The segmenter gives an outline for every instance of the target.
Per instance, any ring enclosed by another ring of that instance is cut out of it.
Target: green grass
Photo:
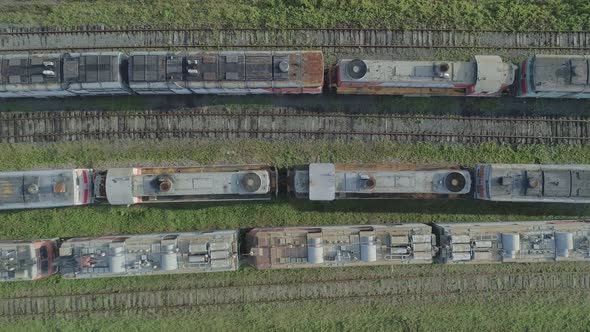
[[[431,299],[399,304],[393,299],[387,300],[321,301],[235,306],[187,310],[177,309],[156,313],[149,311],[132,314],[126,313],[116,314],[111,317],[92,316],[81,319],[52,318],[48,321],[25,320],[19,321],[6,321],[11,330],[20,331],[42,330],[69,331],[144,331],[178,330],[205,331],[410,331],[441,331],[441,329],[455,331],[585,331],[590,324],[590,317],[586,314],[590,299],[586,294],[578,294],[574,296],[570,291],[562,294],[519,294],[515,296],[498,295],[474,296],[451,296],[441,299]]]
[[[449,264],[445,265],[441,264],[349,267],[284,270],[265,270],[259,271],[246,265],[239,270],[234,272],[168,275],[70,280],[55,276],[45,279],[29,282],[0,283],[0,297],[38,296],[78,294],[85,294],[98,291],[107,292],[159,291],[170,289],[194,289],[230,286],[234,287],[283,283],[301,283],[340,280],[350,278],[374,278],[372,279],[418,276],[427,278],[435,276],[440,277],[452,277],[456,275],[468,274],[473,275],[479,273],[500,275],[526,273],[578,273],[585,274],[590,273],[590,265],[584,262],[561,262],[557,263],[511,264]]]
[[[157,164],[174,163],[179,164],[188,162],[206,164],[270,163],[279,167],[311,162],[362,162],[367,163],[390,162],[434,163],[439,162],[453,162],[470,165],[480,162],[547,163],[590,163],[590,147],[586,145],[531,145],[515,146],[490,143],[474,145],[422,143],[406,144],[385,140],[368,143],[362,141],[322,140],[305,141],[240,139],[224,140],[170,139],[169,140],[91,141],[81,141],[49,144],[0,144],[4,156],[0,160],[0,170],[25,169],[61,165],[95,167],[134,165],[144,163]]]
[[[66,27],[94,24],[110,26],[147,25],[154,26],[171,25],[176,26],[183,25],[203,27],[266,27],[279,28],[302,27],[348,27],[427,28],[431,27],[442,28],[531,30],[585,30],[590,26],[590,4],[584,0],[561,1],[557,0],[539,1],[517,0],[485,0],[475,1],[453,0],[446,1],[434,0],[240,0],[205,0],[201,1],[169,0],[71,1],[49,4],[45,1],[33,2],[34,4],[6,6],[0,14],[0,22],[35,25]]]
[[[319,330],[436,331],[443,327],[465,332],[471,327],[486,331],[520,331],[530,328],[534,330],[546,330],[558,328],[573,330],[581,329],[589,323],[585,309],[589,303],[588,294],[581,290],[575,296],[570,292],[556,293],[552,292],[509,295],[488,293],[484,295],[466,294],[450,294],[440,297],[409,296],[399,299],[395,297],[378,300],[361,299],[334,301],[317,301],[179,309],[125,313],[109,313],[108,318],[100,314],[89,314],[81,319],[70,319],[59,316],[44,320],[18,320],[0,319],[12,330],[30,330],[34,328],[45,330],[155,330],[165,326],[171,330],[299,330],[303,328],[314,331]],[[45,280],[0,284],[0,297],[10,297],[28,295],[71,294],[104,291],[128,292],[135,290],[155,290],[228,285],[237,286],[282,282],[309,282],[362,276],[389,277],[418,275],[423,276],[449,276],[470,273],[493,273],[498,275],[525,272],[589,272],[590,266],[586,263],[558,263],[486,265],[415,265],[411,266],[340,268],[264,271],[256,271],[250,268],[231,273],[216,273],[192,275],[159,276],[82,280],[65,280],[56,276]]]

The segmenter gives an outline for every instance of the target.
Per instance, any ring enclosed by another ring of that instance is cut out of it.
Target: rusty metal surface
[[[321,86],[323,84],[324,74],[324,64],[323,53],[320,51],[308,51],[306,52],[302,52],[303,74],[303,81],[305,87]]]
[[[358,94],[381,95],[405,95],[428,96],[466,96],[466,88],[415,88],[391,87],[371,85],[372,86],[348,87],[337,87],[336,90],[338,94]]]

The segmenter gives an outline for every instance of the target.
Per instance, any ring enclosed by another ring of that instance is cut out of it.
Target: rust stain
[[[302,54],[302,67],[304,85],[305,87],[316,86],[322,86],[324,77],[324,64],[323,55],[321,51],[303,51]]]
[[[228,172],[250,170],[266,170],[270,172],[276,172],[275,168],[267,165],[240,165],[238,166],[204,166],[182,167],[148,167],[138,168],[138,175],[153,174],[160,174],[183,173],[217,172]]]
[[[391,164],[335,164],[336,171],[404,171],[409,170],[414,171],[427,170],[448,169],[452,169],[456,170],[461,169],[460,165],[451,163],[429,164],[420,164],[398,163]]]
[[[65,183],[55,183],[53,186],[53,192],[58,193],[62,193],[66,192],[66,188]]]
[[[393,87],[371,86],[364,86],[362,87],[337,87],[337,94],[364,94],[387,95],[421,95],[428,96],[432,95],[449,96],[466,96],[466,89],[462,88],[415,88]]]

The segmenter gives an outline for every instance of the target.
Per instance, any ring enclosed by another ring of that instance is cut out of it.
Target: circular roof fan
[[[284,73],[288,72],[290,66],[288,60],[285,59],[285,60],[280,61],[278,67],[279,65],[279,70]]]
[[[466,182],[464,175],[458,172],[453,172],[449,174],[448,174],[445,179],[445,185],[448,190],[452,192],[459,192],[465,188]]]
[[[260,189],[262,181],[259,175],[251,172],[252,173],[247,173],[241,176],[240,183],[243,189],[247,192],[254,192]]]
[[[165,175],[163,176],[159,176],[157,180],[158,188],[160,192],[169,192],[172,188],[173,184],[171,178]]]
[[[374,177],[370,177],[364,180],[364,187],[367,189],[374,189],[376,185],[376,179]]]
[[[353,60],[352,60],[346,65],[347,73],[351,78],[356,79],[360,79],[364,77],[367,72],[368,68],[366,64],[363,60],[359,59],[355,59]]]
[[[27,192],[32,195],[37,194],[39,191],[39,187],[38,185],[33,183],[34,184],[30,184],[27,188]]]

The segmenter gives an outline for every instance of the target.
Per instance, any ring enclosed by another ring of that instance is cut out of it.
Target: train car
[[[485,263],[518,262],[569,261],[590,261],[590,221],[563,220],[559,221],[494,222],[490,223],[437,223],[433,225],[433,231],[436,235],[438,251],[436,261],[443,263]]]
[[[298,166],[288,170],[288,191],[298,198],[307,199],[314,201],[330,201],[338,199],[371,198],[383,199],[390,198],[453,198],[468,194],[471,189],[471,177],[469,171],[461,169],[459,165],[418,165],[398,164],[376,165],[347,164],[316,163],[302,166]]]
[[[37,55],[21,54],[13,55],[0,55],[0,97],[4,98],[27,97],[37,97],[64,96],[73,94],[63,89],[62,84],[62,71],[61,54],[41,54]]]
[[[473,57],[469,62],[418,61],[348,59],[340,59],[330,75],[332,81],[330,86],[339,94],[371,94],[417,96],[498,96],[504,93],[508,93],[514,81],[516,65],[503,62],[499,56],[478,55]]]
[[[522,97],[553,98],[590,98],[590,75],[589,71],[590,65],[590,56],[586,55],[546,55],[538,54],[527,58],[520,65],[517,74],[518,79],[515,85],[517,96]]]
[[[17,97],[58,97],[82,95],[117,95],[130,93],[124,78],[121,74],[121,69],[125,56],[119,52],[96,52],[94,53],[34,54],[0,55],[0,97],[12,98]]]
[[[323,55],[321,51],[274,51],[256,52],[250,51],[198,52],[164,52],[142,51],[131,53],[128,66],[130,87],[138,94],[271,94],[317,94],[322,92],[324,72]]]
[[[0,210],[12,209],[41,208],[81,205],[86,205],[94,202],[92,193],[93,187],[92,178],[93,170],[89,169],[65,169],[63,170],[12,171],[10,172],[0,172]]]
[[[126,81],[125,73],[121,70],[127,57],[120,52],[94,52],[92,53],[67,53],[63,55],[63,73],[62,77],[63,81],[64,89],[76,95],[123,95],[130,94]]]
[[[391,224],[385,225],[306,227],[269,228],[254,228],[246,234],[245,242],[246,248],[249,252],[248,263],[259,269],[269,269],[350,266],[376,265],[411,264],[427,264],[433,261],[435,239],[431,232],[431,227],[423,224]]]
[[[67,278],[90,278],[139,275],[191,273],[223,271],[233,271],[237,269],[239,261],[238,230],[216,231],[139,235],[113,236],[95,238],[75,238],[64,241],[60,247],[57,265],[61,274]]]
[[[585,203],[590,203],[590,165],[550,165],[528,164],[477,164],[475,168],[475,185],[474,196],[478,199],[496,201],[529,202]]]
[[[5,281],[36,280],[47,277],[55,273],[54,262],[57,250],[57,239],[49,239],[45,240],[21,241],[12,241],[0,240],[0,280]]]
[[[95,177],[95,197],[99,200],[106,200],[112,205],[128,205],[142,203],[160,203],[183,202],[213,201],[252,200],[268,200],[278,192],[278,174],[276,168],[265,165],[241,165],[239,166],[205,166],[183,167],[152,167],[114,168],[99,174]]]

